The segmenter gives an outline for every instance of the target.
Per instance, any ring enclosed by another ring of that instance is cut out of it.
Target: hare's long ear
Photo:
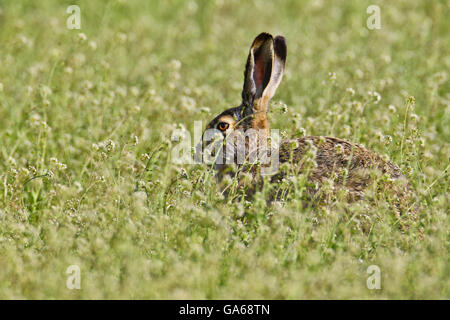
[[[246,66],[244,84],[242,96],[244,106],[255,113],[266,113],[268,103],[274,94],[281,80],[283,75],[287,52],[285,38],[279,35],[274,39],[269,33],[262,33],[255,38],[251,47]]]
[[[275,93],[282,79],[284,72],[287,54],[287,50],[286,41],[283,36],[277,36],[274,40],[274,58],[273,62],[271,78],[269,83],[262,95],[267,97],[267,101],[271,99]]]

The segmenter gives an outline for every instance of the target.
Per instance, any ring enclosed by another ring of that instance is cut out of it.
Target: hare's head
[[[267,33],[261,33],[256,37],[251,46],[244,73],[244,82],[242,94],[242,102],[240,106],[228,109],[223,112],[216,117],[208,124],[204,133],[213,131],[217,134],[221,134],[225,138],[234,132],[239,131],[245,132],[249,129],[253,129],[263,133],[267,138],[269,130],[269,125],[267,119],[267,110],[269,101],[272,97],[281,81],[283,75],[286,58],[287,50],[285,38],[281,36],[274,37]],[[203,138],[203,147],[210,143]]]

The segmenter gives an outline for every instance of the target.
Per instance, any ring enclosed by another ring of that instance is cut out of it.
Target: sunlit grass
[[[382,29],[370,31],[366,27],[368,1],[288,1],[281,5],[271,1],[80,1],[82,30],[66,29],[66,4],[59,1],[23,1],[0,1],[0,298],[282,298],[449,298],[449,196],[448,171],[450,152],[449,112],[450,22],[448,1],[380,1]],[[418,219],[409,221],[397,216],[388,202],[372,194],[367,201],[350,204],[340,201],[320,207],[305,206],[301,196],[302,181],[292,180],[290,201],[267,205],[264,190],[249,201],[237,195],[234,200],[222,196],[208,167],[175,164],[170,160],[171,132],[182,125],[191,132],[194,120],[209,121],[216,113],[239,104],[245,61],[251,41],[262,31],[285,35],[288,46],[286,74],[270,106],[271,125],[287,138],[309,135],[330,135],[361,143],[397,163],[409,179],[419,208]],[[382,290],[370,290],[366,287],[367,267],[374,264],[381,268]],[[81,290],[68,290],[66,269],[73,264],[81,268]]]

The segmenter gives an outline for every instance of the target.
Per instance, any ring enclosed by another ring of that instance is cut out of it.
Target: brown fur
[[[396,164],[385,160],[376,153],[358,144],[332,137],[307,136],[302,138],[282,141],[279,150],[279,163],[291,163],[292,170],[290,173],[284,172],[278,172],[271,178],[272,182],[280,181],[289,174],[307,174],[309,181],[319,186],[327,181],[331,183],[334,192],[345,190],[348,194],[348,200],[356,200],[364,197],[367,188],[373,186],[378,191],[384,189],[388,190],[388,197],[394,198],[397,208],[401,211],[406,211],[408,207],[409,189],[405,178]],[[262,33],[254,41],[251,47],[244,74],[244,86],[242,94],[242,103],[239,107],[228,109],[211,121],[207,128],[216,128],[218,123],[226,120],[234,130],[260,129],[266,141],[269,134],[269,123],[267,117],[267,108],[269,102],[280,82],[283,74],[287,49],[285,39],[280,36],[273,38],[270,34]],[[255,182],[251,192],[259,185],[259,168],[254,166],[243,169],[250,171]],[[217,166],[219,178],[226,174],[228,165]],[[230,136],[230,132],[222,132],[225,138]],[[310,190],[313,195],[318,190]],[[376,181],[384,183],[376,185]],[[256,54],[258,61],[254,62]]]

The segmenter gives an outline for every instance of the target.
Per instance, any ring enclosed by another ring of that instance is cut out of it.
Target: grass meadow
[[[450,14],[449,1],[258,1],[217,0],[209,1],[62,1],[0,1],[0,298],[11,299],[450,299],[449,232],[449,179],[450,137],[449,124]],[[177,143],[170,138],[176,128],[192,133],[194,120],[206,123],[223,110],[240,104],[245,62],[252,39],[262,31],[286,36],[288,49],[285,77],[270,104],[270,125],[288,139],[308,134],[334,136],[360,143],[397,163],[409,180],[418,209],[416,220],[397,215],[388,202],[370,193],[368,199],[350,204],[339,200],[317,207],[305,206],[301,197],[294,196],[299,185],[294,183],[289,201],[268,204],[260,192],[250,199],[238,196],[231,198],[222,196],[211,170],[205,165],[179,165],[171,157],[171,151]],[[67,6],[75,4],[81,8],[81,30],[67,29]],[[367,29],[367,6],[374,4],[380,7],[381,29]],[[381,289],[368,289],[368,267],[379,266]],[[80,289],[69,289],[70,265],[80,269]]]

